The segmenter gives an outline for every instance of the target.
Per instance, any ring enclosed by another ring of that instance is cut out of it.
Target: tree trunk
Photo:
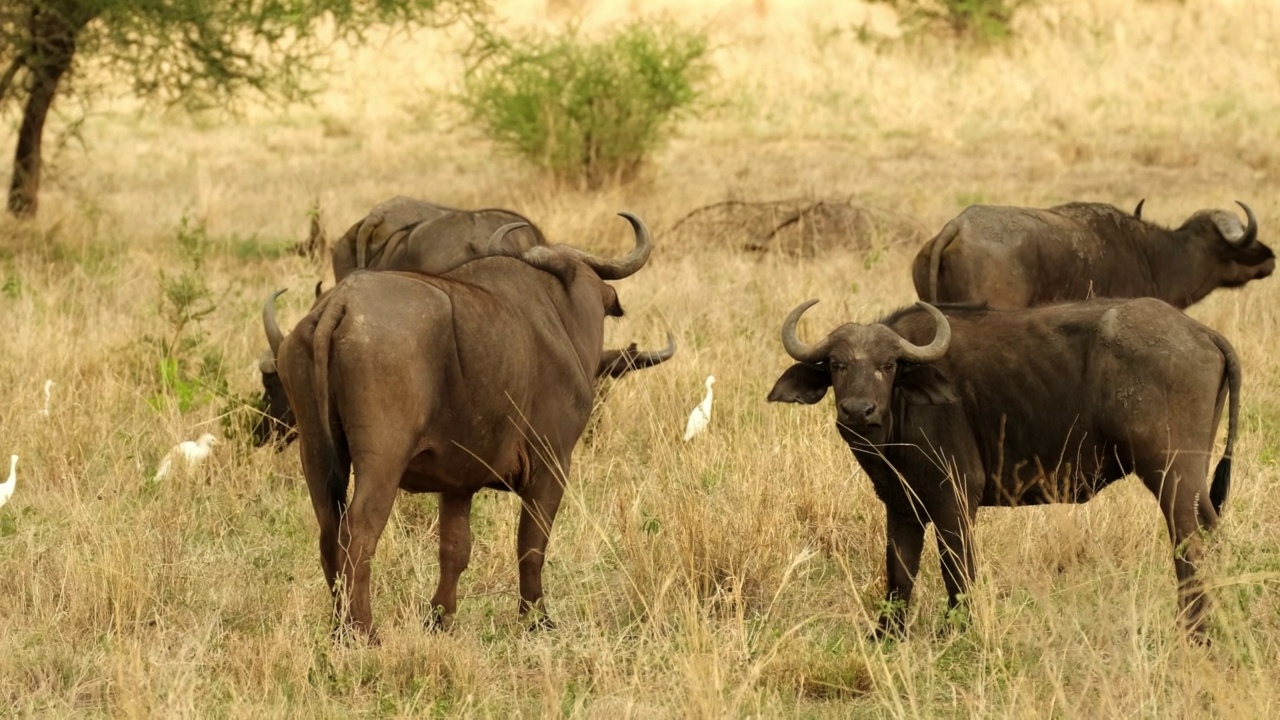
[[[8,199],[8,210],[18,217],[30,217],[36,213],[42,163],[41,150],[44,124],[56,94],[59,81],[71,65],[76,47],[76,33],[88,22],[73,19],[75,13],[54,11],[35,6],[30,20],[31,44],[32,50],[26,55],[26,65],[30,73],[30,91],[25,104],[14,159],[13,171]]]

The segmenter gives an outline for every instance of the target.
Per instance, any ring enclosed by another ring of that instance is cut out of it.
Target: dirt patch
[[[673,224],[665,234],[674,245],[688,249],[733,247],[752,252],[774,252],[796,257],[814,257],[832,250],[865,251],[901,243],[920,244],[928,237],[924,227],[914,220],[892,212],[858,206],[849,198],[798,198],[772,201],[723,201],[695,209]]]

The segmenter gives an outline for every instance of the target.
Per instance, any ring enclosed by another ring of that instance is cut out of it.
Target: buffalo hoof
[[[867,635],[867,640],[872,643],[880,643],[888,641],[900,641],[906,638],[906,626],[905,619],[900,613],[892,612],[890,613],[882,613],[876,628]]]
[[[933,633],[935,640],[942,641],[948,640],[954,638],[958,635],[962,634],[968,625],[961,625],[951,622],[948,617],[948,621],[941,623],[935,628]]]
[[[531,610],[522,617],[522,621],[527,631],[548,631],[556,629],[556,625],[549,616],[544,612],[536,610]]]
[[[1193,644],[1207,649],[1212,646],[1213,642],[1208,630],[1207,625],[1203,624],[1189,627],[1187,631],[1187,637]]]
[[[363,644],[373,648],[382,644],[380,636],[376,629],[344,624],[336,627],[331,632],[331,637],[336,644],[344,645]]]
[[[1177,620],[1184,630],[1186,638],[1195,645],[1206,648],[1211,646],[1212,642],[1210,635],[1211,626],[1208,600],[1201,592],[1189,598],[1179,597],[1185,606],[1178,612]]]
[[[904,640],[906,636],[904,628],[893,628],[877,627],[866,635],[866,639],[869,644],[890,644]]]
[[[967,630],[973,622],[967,604],[959,604],[947,610],[944,616],[943,621],[935,630],[935,636],[940,639],[952,637]]]
[[[555,630],[555,623],[551,620],[545,604],[541,599],[534,602],[528,602],[521,599],[518,606],[518,614],[521,622],[527,630]]]
[[[440,609],[434,609],[428,615],[424,621],[424,626],[427,631],[432,632],[448,632],[452,631],[455,625],[455,616],[452,614],[446,614]]]

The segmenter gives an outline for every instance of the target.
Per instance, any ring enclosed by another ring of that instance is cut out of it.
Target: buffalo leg
[[[881,609],[879,626],[874,636],[878,638],[888,635],[900,636],[905,628],[905,618],[919,566],[924,537],[925,525],[915,514],[890,511],[887,515],[886,576],[886,591],[885,606]]]
[[[1174,552],[1174,566],[1178,584],[1180,611],[1187,626],[1193,635],[1203,638],[1208,624],[1209,600],[1197,575],[1197,562],[1204,546],[1199,530],[1212,530],[1217,524],[1217,514],[1210,503],[1203,502],[1209,494],[1204,482],[1195,479],[1207,477],[1207,459],[1202,461],[1185,454],[1169,462],[1167,469],[1142,474],[1144,482],[1158,498]]]
[[[440,519],[439,534],[440,539],[439,554],[440,573],[438,586],[434,596],[428,625],[434,629],[451,629],[457,609],[457,589],[459,578],[468,566],[472,543],[470,521],[472,494],[451,495],[443,493],[440,498],[439,515]]]
[[[376,634],[373,630],[370,591],[370,577],[372,560],[380,537],[389,518],[403,471],[403,463],[394,465],[380,460],[356,464],[355,492],[343,522],[344,532],[340,538],[340,554],[344,556],[342,566],[344,585],[341,599],[347,622],[353,630],[376,641]]]
[[[974,579],[976,560],[973,545],[972,526],[975,513],[967,508],[951,505],[933,517],[939,552],[941,568],[948,595],[948,609],[956,609],[964,599]]]
[[[519,613],[521,618],[527,618],[532,610],[537,628],[551,629],[555,626],[547,614],[543,601],[542,572],[549,535],[563,495],[563,485],[551,471],[545,469],[522,496],[523,504],[519,523],[517,543],[520,594]]]

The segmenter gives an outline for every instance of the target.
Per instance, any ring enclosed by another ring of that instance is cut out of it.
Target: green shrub
[[[226,393],[225,363],[221,351],[208,345],[200,323],[217,309],[213,294],[205,280],[204,259],[210,248],[209,240],[202,224],[192,224],[184,214],[176,238],[182,261],[179,271],[175,274],[159,270],[160,303],[159,314],[166,327],[162,336],[146,335],[142,341],[159,353],[154,368],[155,391],[147,400],[158,410],[170,400],[176,401],[179,410],[184,413],[208,404],[216,397]]]
[[[477,40],[467,53],[468,69],[458,99],[472,122],[480,126],[490,138],[544,169],[560,181],[595,190],[610,181],[625,182],[633,178],[640,165],[664,140],[675,121],[687,113],[699,94],[697,87],[710,73],[706,37],[669,23],[635,22],[595,43],[581,37],[575,26],[554,37],[533,31],[512,37],[500,36],[483,27],[477,28]]]
[[[1012,35],[1010,24],[1015,10],[1033,0],[886,0],[897,9],[905,24],[919,26],[942,25],[950,28],[956,36],[983,42],[1002,40]]]

